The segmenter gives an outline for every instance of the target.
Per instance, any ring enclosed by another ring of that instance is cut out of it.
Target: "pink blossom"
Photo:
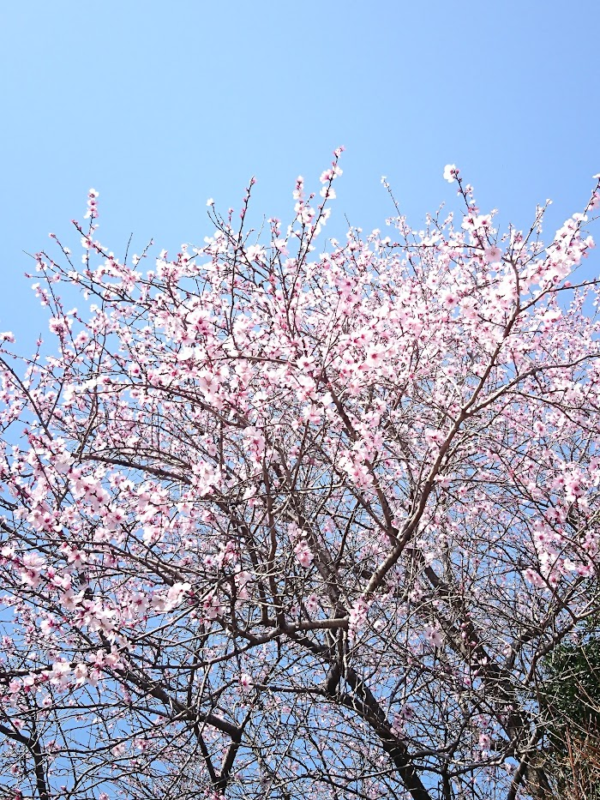
[[[443,175],[444,179],[451,183],[455,181],[459,171],[455,164],[447,164],[444,169]]]
[[[204,614],[207,620],[213,620],[224,613],[224,607],[221,603],[217,595],[213,593],[204,600],[203,607]]]
[[[239,679],[239,683],[240,687],[243,692],[248,692],[252,689],[253,685],[253,681],[251,677],[248,673],[242,673]]]
[[[425,635],[428,642],[434,647],[438,648],[442,646],[444,641],[441,630],[437,626],[433,625],[430,625],[425,628]]]
[[[317,596],[314,592],[306,598],[305,604],[307,611],[311,614],[317,614],[319,606],[319,601]]]
[[[502,252],[499,247],[493,246],[485,249],[484,253],[485,259],[487,263],[499,262],[502,257]]]
[[[50,681],[53,685],[60,686],[68,684],[70,678],[71,668],[69,663],[60,661],[53,664],[51,674]]]
[[[78,663],[73,670],[73,674],[77,684],[82,685],[85,683],[88,677],[88,670],[87,666],[83,663]]]
[[[52,317],[49,322],[49,328],[50,332],[62,337],[69,332],[71,324],[70,320],[66,318],[62,317]]]
[[[459,300],[458,295],[454,292],[449,291],[445,293],[442,297],[442,301],[443,305],[447,308],[454,308],[458,304]]]
[[[302,540],[295,546],[294,551],[297,559],[303,568],[307,568],[310,566],[314,558],[314,557],[308,546],[307,542],[304,540]]]

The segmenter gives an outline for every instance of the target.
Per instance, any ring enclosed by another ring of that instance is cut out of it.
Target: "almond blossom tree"
[[[339,149],[315,199],[297,179],[292,225],[270,218],[268,238],[247,230],[248,188],[239,218],[219,215],[209,200],[213,233],[201,247],[184,246],[173,260],[163,251],[148,270],[149,251],[120,260],[96,239],[97,191],[89,193],[81,263],[55,236],[52,250],[36,255],[37,295],[48,310],[51,341],[28,360],[12,354],[12,334],[3,333],[1,351],[1,529],[0,798],[50,800],[246,798],[406,798],[419,799],[548,797],[543,762],[547,722],[539,699],[546,657],[598,611],[600,348],[596,280],[578,277],[577,267],[594,245],[583,226],[600,205],[599,183],[582,213],[570,217],[547,247],[539,240],[545,207],[538,208],[531,230],[498,232],[452,164],[444,176],[458,187],[462,213],[430,216],[423,231],[412,230],[398,211],[385,234],[351,229],[341,243],[322,235],[338,174]]]

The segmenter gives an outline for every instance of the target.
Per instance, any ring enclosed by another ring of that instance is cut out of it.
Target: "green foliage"
[[[553,721],[554,735],[562,736],[562,730],[566,724],[575,732],[576,728],[583,734],[600,732],[600,637],[593,636],[578,644],[563,644],[556,649],[547,664],[549,676],[545,689],[545,704],[555,718]]]
[[[547,735],[548,747],[545,769],[550,775],[560,797],[570,797],[591,800],[600,800],[600,620],[595,619],[588,623],[577,642],[563,643],[555,649],[545,663],[547,677],[543,685],[541,700],[542,709],[548,721]]]

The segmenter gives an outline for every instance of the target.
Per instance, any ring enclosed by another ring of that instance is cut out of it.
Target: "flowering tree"
[[[37,294],[49,311],[54,345],[27,360],[11,355],[11,334],[2,335],[2,382],[1,657],[0,798],[99,800],[157,798],[507,798],[547,795],[542,760],[547,726],[539,696],[546,657],[597,612],[600,359],[595,283],[572,275],[593,244],[582,227],[600,201],[598,184],[583,213],[571,216],[546,248],[539,239],[544,207],[528,232],[498,233],[452,165],[444,176],[457,184],[465,212],[455,228],[451,214],[429,217],[424,231],[411,230],[402,216],[389,220],[389,235],[350,230],[344,242],[319,238],[339,170],[339,151],[323,176],[320,200],[295,185],[295,217],[288,229],[272,218],[268,243],[246,229],[249,187],[238,220],[209,211],[216,232],[200,248],[184,247],[172,261],[162,252],[151,271],[143,271],[147,253],[120,260],[96,240],[97,193],[90,190],[81,265],[76,266],[66,245],[37,255]],[[68,308],[75,292],[80,295],[80,310]]]

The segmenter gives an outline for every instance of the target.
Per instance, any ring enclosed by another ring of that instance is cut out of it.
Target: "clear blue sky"
[[[528,224],[536,203],[553,197],[552,223],[582,207],[588,197],[593,174],[600,171],[600,70],[598,66],[599,0],[498,0],[486,3],[447,0],[289,1],[105,0],[96,3],[79,0],[11,0],[0,11],[0,75],[2,106],[1,252],[0,330],[12,329],[27,346],[46,323],[22,274],[30,266],[23,251],[34,252],[49,245],[50,230],[68,239],[71,218],[83,216],[88,187],[100,190],[100,240],[119,255],[132,231],[136,251],[150,238],[172,250],[184,241],[199,243],[212,229],[206,218],[206,198],[214,197],[218,207],[238,206],[248,177],[256,174],[254,212],[289,218],[294,177],[301,173],[314,188],[336,145],[346,145],[334,214],[370,231],[393,212],[379,178],[386,174],[411,222],[420,225],[425,212],[454,199],[454,188],[442,180],[443,165],[452,161],[475,186],[481,209],[499,207],[503,219]]]

